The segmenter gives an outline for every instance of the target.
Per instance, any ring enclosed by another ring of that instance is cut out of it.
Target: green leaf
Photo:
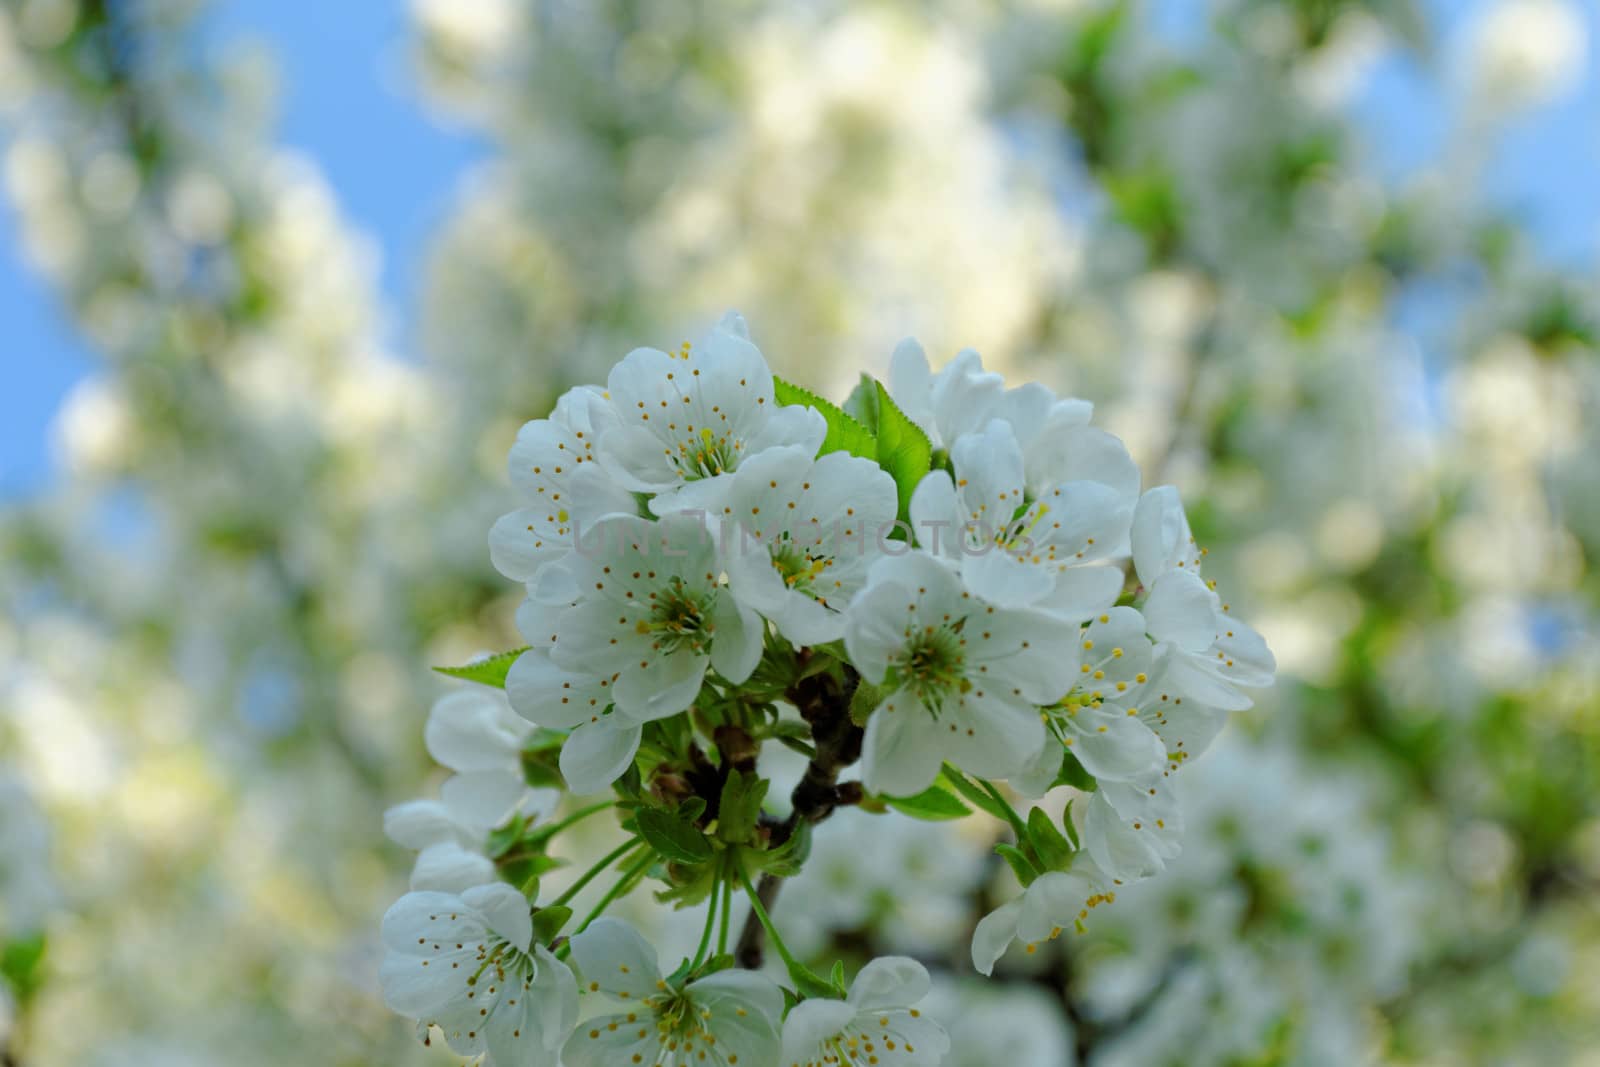
[[[827,425],[827,432],[818,454],[823,455],[834,452],[843,451],[862,458],[875,459],[877,448],[873,433],[865,426],[836,405],[802,388],[775,376],[774,381],[775,400],[782,406],[810,406],[821,413]]]
[[[731,772],[725,781],[719,805],[716,834],[718,838],[732,844],[748,844],[755,840],[762,804],[770,783],[755,773]]]
[[[847,996],[847,988],[844,964],[842,960],[836,960],[829,977],[830,982],[840,997]]]
[[[843,410],[860,423],[871,433],[876,435],[879,422],[879,414],[876,379],[864,373],[843,405]]]
[[[1033,854],[1046,870],[1061,871],[1070,866],[1074,855],[1073,847],[1044,811],[1038,807],[1029,812],[1027,821],[1028,843]]]
[[[712,857],[712,847],[708,838],[697,828],[677,815],[655,808],[641,808],[635,814],[634,818],[640,834],[653,850],[668,860],[690,864],[704,863]]]
[[[43,962],[47,945],[45,933],[41,932],[25,939],[5,943],[0,951],[0,977],[15,993],[20,1002],[27,1003],[43,982],[44,974]]]
[[[881,382],[876,382],[878,416],[877,437],[877,459],[880,466],[892,476],[896,484],[899,498],[899,517],[902,522],[909,520],[909,503],[916,486],[932,467],[932,445],[924,431],[907,417],[895,403]]]
[[[532,916],[535,942],[548,945],[560,933],[572,916],[572,909],[565,906],[553,906],[536,910]]]
[[[995,845],[995,852],[1003,857],[1011,868],[1023,887],[1027,887],[1039,877],[1040,873],[1034,866],[1031,860],[1019,849],[1009,844],[1002,843]]]
[[[883,801],[890,807],[909,816],[928,821],[943,821],[961,818],[971,814],[971,809],[958,798],[936,784],[921,793],[907,797],[882,797]]]
[[[435,672],[496,688],[504,689],[506,677],[512,665],[529,646],[519,648],[480,659],[459,667],[434,667]]]

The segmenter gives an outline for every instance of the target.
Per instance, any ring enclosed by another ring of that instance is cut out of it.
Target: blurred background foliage
[[[17,246],[98,361],[54,416],[58,473],[0,509],[0,1059],[18,1064],[399,1064],[437,1061],[375,998],[376,918],[402,887],[404,858],[380,840],[381,809],[429,783],[419,724],[442,685],[426,667],[513,645],[516,592],[487,565],[486,529],[507,504],[502,459],[518,425],[640,343],[672,344],[737,306],[780,374],[833,393],[912,332],[943,357],[968,344],[1002,370],[1092,399],[1156,481],[1180,485],[1218,576],[1279,653],[1281,684],[1187,775],[1191,814],[1184,862],[1099,912],[1089,933],[1001,965],[1002,983],[968,984],[964,936],[1008,875],[986,853],[991,827],[923,828],[851,811],[819,833],[812,891],[788,893],[778,917],[816,950],[909,952],[939,967],[960,1064],[1594,1064],[1600,1043],[1600,444],[1595,217],[1561,216],[1581,254],[1559,254],[1491,189],[1527,115],[1585,93],[1589,142],[1541,165],[1592,169],[1600,135],[1589,9],[1558,0],[1445,5],[1398,0],[938,0],[759,4],[742,0],[415,0],[409,11],[403,71],[420,108],[483,145],[429,239],[399,328],[373,241],[355,226],[316,162],[277,143],[270,59],[218,36],[201,0],[5,0],[0,5],[0,137]],[[1378,158],[1370,80],[1397,65],[1431,88],[1445,117],[1403,174]],[[8,378],[53,357],[6,341]]]

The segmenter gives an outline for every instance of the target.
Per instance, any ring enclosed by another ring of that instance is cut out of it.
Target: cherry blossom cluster
[[[935,374],[914,341],[894,351],[887,385],[868,376],[840,406],[775,377],[738,316],[729,315],[700,343],[630,352],[601,385],[576,388],[518,434],[508,469],[523,506],[499,519],[489,537],[494,565],[528,590],[517,620],[528,647],[448,671],[476,684],[442,699],[427,724],[429,750],[455,773],[436,800],[414,801],[389,812],[389,836],[419,852],[411,891],[384,918],[387,1000],[460,1053],[500,1064],[941,1062],[949,1040],[916,1006],[930,983],[920,964],[895,956],[869,961],[849,983],[842,960],[824,977],[789,951],[774,915],[782,882],[804,869],[813,832],[839,807],[936,822],[985,811],[1014,838],[996,846],[1023,890],[977,925],[972,960],[985,974],[1013,941],[1033,947],[1083,923],[1122,886],[1158,873],[1178,852],[1183,821],[1171,778],[1273,674],[1273,656],[1202,575],[1203,555],[1172,487],[1141,491],[1140,471],[1119,439],[1091,425],[1092,406],[1032,384],[1010,389],[967,351]],[[698,950],[667,974],[644,936],[606,910],[647,880],[675,907],[706,906]],[[626,836],[559,894],[541,894],[541,881],[563,863],[551,847],[570,826],[607,812]],[[759,758],[767,742],[801,752],[807,763],[780,818]],[[1063,820],[1015,806],[1061,785],[1078,791]],[[569,905],[608,870],[616,881],[581,920]],[[608,796],[556,818],[563,793]],[[735,894],[749,901],[738,943],[729,945]],[[782,958],[777,982],[761,969],[767,944]],[[615,1002],[616,1014],[594,1015],[598,998]]]

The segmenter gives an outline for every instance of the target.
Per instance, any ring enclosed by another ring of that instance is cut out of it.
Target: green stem
[[[699,967],[705,958],[711,942],[711,937],[716,924],[718,909],[719,895],[715,886],[707,900],[707,914],[702,936],[690,966],[691,971]]]
[[[986,791],[995,802],[1004,809],[1007,814],[1007,820],[1020,840],[1024,840],[1026,836],[1026,824],[1021,817],[992,783],[983,779],[977,779],[979,786]]]
[[[724,880],[722,884],[722,909],[720,929],[718,937],[718,956],[726,955],[730,926],[732,886],[731,881]]]
[[[546,840],[571,826],[596,813],[615,807],[615,801],[603,801],[579,810],[566,818],[549,826],[535,828]]]
[[[561,906],[567,903],[616,860],[640,843],[639,837],[631,837],[596,863],[552,902],[549,906]]]
[[[797,969],[804,970],[788,949],[772,922],[755,889],[741,865],[738,869],[739,879],[750,901],[753,913],[761,924],[771,942],[788,968],[792,971]]]
[[[647,848],[641,855],[638,860],[626,868],[622,876],[596,905],[575,930],[574,935],[581,934],[595,919],[599,918],[612,903],[621,896],[636,876],[650,866],[655,860],[655,853]]]

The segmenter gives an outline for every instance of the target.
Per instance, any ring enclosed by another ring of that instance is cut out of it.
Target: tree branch
[[[858,803],[863,795],[859,783],[838,783],[838,773],[860,759],[864,731],[850,717],[850,704],[860,677],[846,664],[841,676],[828,671],[802,678],[790,686],[784,695],[810,726],[816,753],[791,795],[792,810],[788,819],[773,830],[772,844],[783,844],[801,823],[817,824],[829,817],[837,807]],[[752,910],[741,931],[735,956],[740,967],[754,970],[762,965],[765,935]],[[764,908],[770,913],[782,885],[782,878],[764,873],[755,890]],[[802,649],[797,656],[802,668],[814,654],[810,649]]]

